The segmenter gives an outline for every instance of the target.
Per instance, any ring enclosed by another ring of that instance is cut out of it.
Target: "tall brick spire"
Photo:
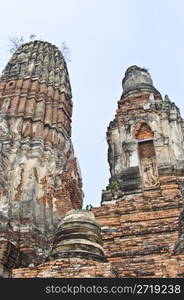
[[[53,237],[53,232],[59,220],[68,209],[75,208],[81,208],[83,195],[81,188],[82,184],[79,167],[74,154],[71,138],[72,97],[69,77],[65,61],[59,49],[50,43],[41,41],[35,41],[23,45],[15,52],[5,68],[0,79],[0,185],[0,215],[1,229],[0,233],[1,239],[8,239],[24,252],[34,256],[34,259],[39,261],[39,255],[45,256]]]

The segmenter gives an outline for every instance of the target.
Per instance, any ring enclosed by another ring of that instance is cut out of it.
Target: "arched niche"
[[[137,122],[132,131],[132,134],[135,139],[139,141],[141,140],[152,139],[154,138],[154,133],[151,129],[149,125],[146,121],[142,120],[143,121]]]
[[[153,140],[154,138],[154,133],[147,122],[143,121],[138,122],[133,129],[132,133],[133,137],[137,140],[137,146],[139,161],[140,172],[142,180],[143,190],[148,189],[150,188],[159,186],[159,181],[157,163],[155,149]]]

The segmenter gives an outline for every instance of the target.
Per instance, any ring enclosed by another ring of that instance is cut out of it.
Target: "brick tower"
[[[108,158],[111,176],[109,184],[102,194],[102,206],[93,210],[102,228],[105,255],[121,277],[180,277],[184,276],[183,256],[176,256],[184,253],[184,224],[181,212],[183,204],[184,154],[184,121],[181,117],[180,112],[175,103],[171,102],[167,95],[163,100],[161,95],[155,88],[147,70],[136,66],[131,66],[126,72],[122,82],[123,91],[114,120],[110,124],[107,131],[108,151]]]
[[[80,171],[75,157],[71,140],[72,95],[67,67],[60,50],[55,46],[49,43],[41,41],[34,41],[23,45],[15,52],[5,68],[0,79],[0,206],[0,239],[10,242],[30,258],[32,262],[38,262],[45,256],[52,243],[54,231],[59,221],[66,211],[73,208],[81,208],[83,195]]]
[[[114,121],[110,123],[107,134],[107,139],[109,147],[108,154],[108,158],[111,174],[109,190],[113,190],[113,187],[120,191],[120,197],[128,200],[129,195],[147,195],[152,194],[166,196],[168,191],[163,186],[163,176],[165,186],[166,180],[165,176],[173,176],[167,183],[172,191],[174,195],[178,195],[177,185],[173,182],[177,180],[181,181],[184,174],[184,122],[176,105],[169,100],[168,96],[163,100],[159,92],[154,88],[151,77],[147,71],[136,66],[133,66],[127,69],[123,82],[123,93],[121,99],[118,103],[118,109]],[[103,193],[102,203],[108,203],[109,191]],[[118,199],[118,192],[115,199],[110,195],[110,201]],[[172,187],[171,181],[174,185]]]

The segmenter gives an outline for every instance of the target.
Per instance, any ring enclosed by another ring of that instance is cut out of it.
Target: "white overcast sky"
[[[122,92],[121,82],[125,72],[128,67],[135,64],[139,66],[148,68],[156,88],[161,92],[162,96],[168,94],[171,100],[175,102],[180,108],[182,115],[184,111],[184,97],[183,93],[184,73],[184,0],[178,0],[51,0],[36,0],[26,1],[21,0],[11,1],[1,1],[0,34],[0,70],[4,68],[10,56],[8,52],[9,37],[24,35],[26,42],[31,34],[36,34],[40,38],[59,46],[64,40],[70,48],[72,53],[72,60],[68,66],[73,94],[74,112],[73,110],[72,138],[76,156],[78,157],[81,168],[83,180],[83,187],[85,194],[85,204],[90,203],[94,206],[99,206],[101,199],[101,191],[108,184],[109,174],[109,167],[107,161],[106,129],[109,123],[114,117],[118,101]]]

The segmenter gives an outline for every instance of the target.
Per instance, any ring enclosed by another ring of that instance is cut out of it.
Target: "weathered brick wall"
[[[11,270],[14,268],[26,266],[29,262],[29,258],[27,257],[21,252],[11,243],[8,241],[2,241],[1,239],[0,244],[0,277],[10,277],[11,275]]]
[[[161,187],[153,190],[147,191],[144,196],[133,197],[129,199],[119,199],[115,204],[103,205],[98,208],[94,208],[93,211],[102,229],[103,245],[106,257],[113,267],[121,277],[144,277],[148,276],[153,277],[182,276],[184,261],[182,261],[184,256],[173,256],[173,250],[178,239],[179,227],[179,217],[182,210],[183,201],[177,178],[172,176],[162,178],[162,183]],[[170,264],[172,271],[170,272]]]
[[[72,258],[70,259],[61,259],[46,263],[34,268],[26,268],[14,269],[12,274],[13,278],[33,278],[37,277],[42,278],[83,278],[88,277],[97,278],[104,277],[102,278],[116,277],[113,271],[110,263],[103,263],[91,260],[87,260],[78,258]]]
[[[184,255],[170,256],[172,255],[159,253],[160,254],[155,254],[135,256],[121,259],[121,262],[118,258],[112,262],[112,266],[114,271],[117,275],[117,277],[126,278],[138,277],[141,278],[184,278]]]
[[[108,263],[102,263],[90,260],[80,259],[61,259],[46,263],[33,268],[26,268],[13,270],[13,277],[17,278],[21,277],[25,278],[36,277],[118,277],[184,277],[184,254],[179,255],[175,255],[173,250],[178,239],[179,225],[179,216],[181,212],[183,202],[180,189],[175,176],[166,177],[161,179],[163,184],[160,188],[146,192],[146,196],[133,197],[129,199],[119,199],[115,204],[105,205],[92,209],[95,215],[97,220],[101,226],[102,231],[103,247]],[[163,185],[169,181],[170,185]],[[163,191],[165,196],[161,195]]]

